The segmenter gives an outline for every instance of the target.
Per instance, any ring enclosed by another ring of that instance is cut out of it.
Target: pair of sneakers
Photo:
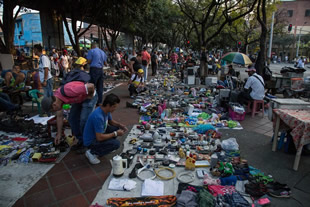
[[[86,151],[85,154],[85,155],[88,159],[90,163],[96,165],[94,164],[99,164],[100,162],[100,160],[99,160],[97,155],[91,153],[91,150],[90,149]]]

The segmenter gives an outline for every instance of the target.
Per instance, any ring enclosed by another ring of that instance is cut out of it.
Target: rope
[[[168,180],[172,179],[176,177],[176,173],[173,169],[166,167],[161,167],[157,169],[155,169],[155,173],[157,176],[158,177],[163,180]],[[164,171],[162,170],[167,170],[171,172],[172,174],[172,176],[168,177],[163,176],[159,174],[160,171]]]

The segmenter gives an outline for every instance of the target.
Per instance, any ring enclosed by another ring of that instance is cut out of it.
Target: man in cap
[[[61,88],[57,89],[52,97],[46,97],[42,100],[41,104],[43,110],[47,112],[52,111],[56,111],[57,120],[57,133],[55,141],[55,145],[59,143],[62,135],[63,121],[63,112],[62,108],[63,104],[72,104],[71,107],[68,121],[69,121],[71,127],[72,133],[78,140],[78,142],[76,146],[71,149],[83,149],[83,135],[84,127],[89,115],[94,109],[97,102],[98,97],[96,93],[94,83],[86,83],[79,81],[73,81],[66,83],[63,87],[63,92]],[[80,57],[74,64],[80,69],[88,62],[84,57]],[[74,69],[73,72],[78,69]]]
[[[264,85],[265,87],[264,81],[262,77],[256,73],[256,70],[251,64],[246,71],[247,72],[248,72],[249,77],[244,87],[245,90],[241,92],[238,96],[238,102],[242,104],[244,104],[249,101],[254,100],[263,100],[263,99],[265,95],[265,90]]]
[[[131,78],[128,83],[129,87],[128,88],[130,95],[131,98],[133,98],[133,95],[136,94],[137,94],[146,90],[144,86],[145,79],[144,78],[144,73],[143,69],[140,69],[136,72],[138,73],[133,74]]]

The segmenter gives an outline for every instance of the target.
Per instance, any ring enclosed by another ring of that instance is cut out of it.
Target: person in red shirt
[[[147,81],[148,69],[149,63],[150,65],[151,58],[150,54],[147,52],[147,48],[145,47],[144,46],[142,53],[141,51],[142,59],[142,68],[144,71],[144,80]]]
[[[171,60],[172,65],[171,69],[174,70],[172,69],[177,69],[178,55],[174,52],[176,51],[173,51],[170,57],[170,62]]]
[[[71,104],[70,114],[68,120],[73,134],[78,140],[77,144],[70,149],[74,150],[78,150],[78,152],[82,153],[84,152],[83,141],[83,133],[85,125],[89,115],[94,109],[98,99],[98,96],[95,90],[95,85],[92,83],[86,83],[78,81],[73,81],[65,84],[63,90],[64,88],[64,95],[61,91],[61,88],[59,88],[54,92],[54,96],[48,97],[43,98],[41,103],[42,109],[46,112],[52,111],[56,112],[57,130],[57,134],[55,140],[56,145],[60,143],[62,134],[63,124],[63,112],[62,108],[63,104]],[[75,63],[81,70],[88,61],[84,58],[80,57]]]

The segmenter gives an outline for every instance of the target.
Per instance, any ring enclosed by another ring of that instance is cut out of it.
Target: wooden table
[[[292,129],[291,134],[293,138],[294,143],[297,149],[297,151],[294,162],[293,169],[297,171],[298,169],[300,158],[302,151],[304,145],[309,144],[310,144],[310,110],[306,108],[305,110],[297,109],[275,109],[273,110],[275,119],[275,123],[274,136],[272,148],[272,151],[276,151],[277,145],[277,139],[279,131],[279,129],[281,125],[285,125]]]

